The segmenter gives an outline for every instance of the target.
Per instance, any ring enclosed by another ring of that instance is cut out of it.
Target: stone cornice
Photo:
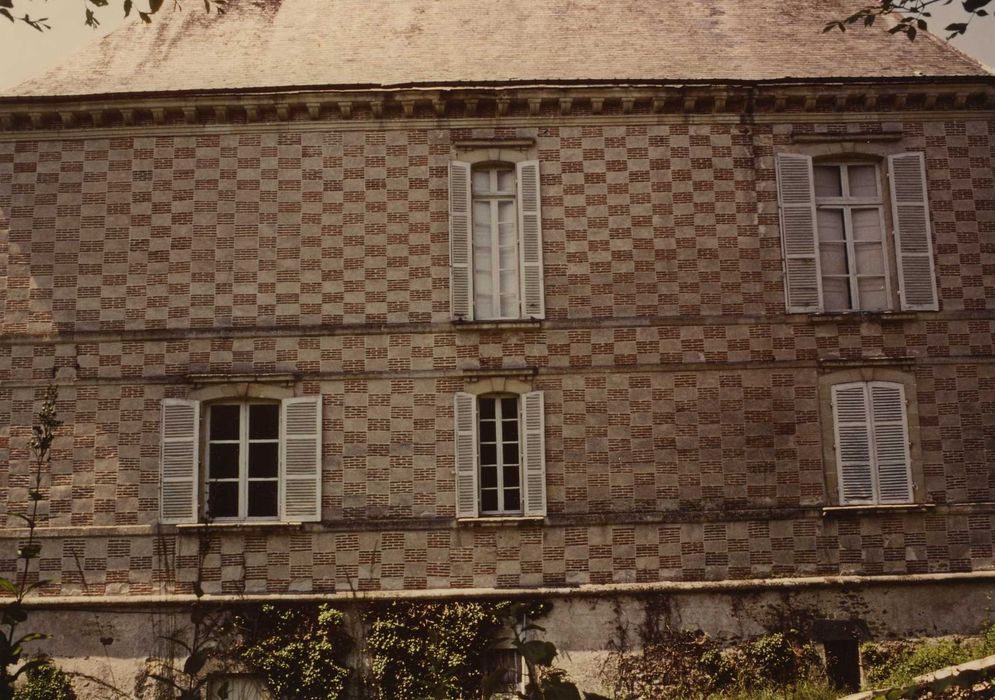
[[[693,84],[574,86],[418,88],[109,96],[54,98],[0,98],[0,133],[58,132],[82,130],[239,125],[285,125],[291,123],[358,122],[364,124],[410,120],[463,120],[553,117],[636,115],[711,116],[837,114],[991,110],[995,109],[995,81],[981,77],[974,79],[923,81],[861,81],[715,85]]]

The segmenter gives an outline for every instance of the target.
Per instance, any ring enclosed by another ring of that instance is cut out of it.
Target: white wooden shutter
[[[807,155],[781,153],[777,157],[777,178],[783,252],[785,263],[785,287],[788,312],[816,312],[822,310],[821,280],[816,222],[817,218],[815,201],[812,159]]]
[[[522,395],[523,473],[523,500],[525,516],[546,516],[544,418],[543,392],[531,392]]]
[[[478,516],[478,441],[477,400],[475,395],[460,392],[455,394],[454,404],[456,513],[458,518],[474,518]]]
[[[936,286],[928,204],[928,197],[924,158],[922,153],[913,152],[889,156],[889,173],[897,264],[900,286],[901,308],[905,310],[938,310],[938,298]]]
[[[319,521],[321,517],[321,418],[322,398],[318,396],[284,399],[281,403],[280,468],[281,519],[287,521]]]
[[[518,218],[520,241],[519,249],[520,253],[522,318],[545,318],[542,248],[540,188],[540,174],[539,161],[526,161],[517,164]]]
[[[454,319],[473,320],[472,234],[471,211],[472,204],[471,183],[471,166],[467,162],[451,161],[449,168],[449,210],[450,232],[451,314]]]
[[[879,491],[879,503],[907,503],[912,501],[911,470],[905,395],[903,386],[895,383],[871,382],[869,386],[871,400],[872,430]]]
[[[199,433],[200,407],[199,402],[179,399],[163,399],[161,414],[161,473],[160,518],[162,523],[193,523],[197,521],[198,509],[199,457]]]
[[[871,444],[871,429],[866,384],[862,383],[833,385],[831,393],[833,408],[838,474],[841,504],[873,503],[875,498]]]

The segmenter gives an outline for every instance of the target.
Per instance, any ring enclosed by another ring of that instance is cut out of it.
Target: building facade
[[[149,610],[193,601],[334,600],[542,595],[555,601],[549,629],[575,675],[596,682],[596,666],[620,614],[635,622],[648,595],[671,600],[673,622],[729,639],[774,629],[788,616],[861,625],[872,636],[968,631],[984,619],[992,578],[995,504],[995,82],[976,65],[930,44],[926,77],[866,75],[734,78],[685,85],[667,75],[651,83],[521,84],[204,91],[41,95],[36,87],[0,100],[0,298],[4,307],[0,354],[0,500],[11,514],[28,503],[31,425],[45,387],[56,385],[61,429],[43,484],[40,577],[49,581],[32,602],[43,625],[77,631],[52,652],[84,667],[83,656],[106,655],[98,673],[128,677],[152,642],[140,622]],[[0,534],[0,569],[9,576],[24,532],[12,518]],[[570,626],[577,605],[586,610],[590,634]],[[117,645],[98,642],[109,627]]]

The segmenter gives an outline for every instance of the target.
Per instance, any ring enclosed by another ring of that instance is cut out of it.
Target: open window
[[[533,392],[519,394],[501,393],[476,395],[462,392],[455,395],[455,420],[457,517],[462,518],[514,516],[534,517],[546,515],[543,398],[542,392]]]
[[[886,165],[882,159],[853,159],[815,160],[806,154],[782,153],[777,156],[777,175],[788,312],[846,312],[938,309],[924,157],[921,152],[888,155]]]
[[[542,244],[539,175],[539,161],[470,163],[454,160],[450,165],[450,222],[451,306],[453,318],[460,320],[510,320],[545,317],[542,269]]]
[[[222,399],[210,402],[176,399],[163,399],[161,419],[161,519],[163,523],[192,523],[200,521],[316,521],[320,519],[321,454],[321,397],[294,397],[275,401]]]

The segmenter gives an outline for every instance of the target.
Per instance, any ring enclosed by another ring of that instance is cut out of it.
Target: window
[[[488,688],[495,694],[489,697],[501,699],[506,698],[517,698],[519,693],[525,691],[525,675],[523,671],[523,659],[516,649],[490,649],[483,660],[484,664],[483,668],[484,678]]]
[[[545,516],[545,473],[543,399],[541,392],[529,392],[519,395],[506,393],[477,395],[459,392],[455,397],[456,493],[457,518],[473,518],[480,516]]]
[[[207,405],[206,501],[203,508],[208,519],[274,519],[278,517],[279,456],[279,403],[219,403]]]
[[[841,505],[912,503],[913,491],[909,432],[905,390],[902,384],[893,382],[871,381],[836,384],[831,386],[831,395],[838,483]]]
[[[538,161],[524,161],[516,164],[487,162],[473,164],[453,160],[450,165],[450,224],[452,316],[460,320],[508,320],[544,317],[544,298],[542,272],[542,248]]]
[[[259,400],[239,401],[228,399],[206,402],[165,398],[162,403],[161,492],[160,507],[162,523],[195,523],[200,516],[218,521],[282,520],[287,521],[315,521],[320,519],[321,453],[321,397],[297,397],[274,401]]]
[[[245,675],[230,674],[217,676],[209,679],[207,696],[208,700],[268,700],[272,697],[267,690],[264,682],[261,678]]]
[[[885,194],[879,161],[814,162],[809,155],[781,153],[776,159],[788,312],[845,312],[889,310],[895,308],[892,289],[897,278],[899,306],[904,310],[937,310],[938,306],[932,250],[924,159],[922,153],[905,153],[887,157],[889,192]],[[886,213],[890,210],[892,235],[887,236]]]

